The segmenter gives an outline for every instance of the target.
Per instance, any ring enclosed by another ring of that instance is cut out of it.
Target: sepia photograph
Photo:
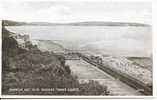
[[[3,1],[2,7],[4,19],[2,21],[1,35],[2,45],[2,77],[2,83],[1,90],[2,95],[9,95],[11,96],[16,95],[21,96],[19,95],[65,96],[153,96],[153,67],[152,32],[152,6],[150,1],[130,1],[126,0],[120,1],[99,0],[97,1],[35,1],[22,1],[24,2]]]

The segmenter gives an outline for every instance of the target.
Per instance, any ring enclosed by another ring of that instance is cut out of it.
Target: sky
[[[21,2],[11,1],[3,1],[1,5],[1,6],[3,14],[2,18],[5,19],[20,21],[33,22],[53,22],[66,23],[70,22],[87,21],[104,21],[123,22],[136,22],[140,23],[151,24],[151,2],[146,1],[140,2],[142,1],[138,2],[133,1],[133,2],[127,0],[120,2],[106,0],[102,1],[91,1],[93,2],[87,1],[76,1],[78,2],[70,1],[59,1],[61,0],[55,1],[36,1],[38,2],[32,1],[25,1]]]

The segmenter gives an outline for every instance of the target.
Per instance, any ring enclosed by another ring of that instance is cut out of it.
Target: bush
[[[91,80],[89,82],[81,84],[80,87],[80,94],[83,95],[109,95],[109,91],[108,91],[106,86],[100,85],[98,82]]]

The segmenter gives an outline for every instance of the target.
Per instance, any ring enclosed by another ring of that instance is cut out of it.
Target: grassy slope
[[[107,88],[104,86],[99,85],[99,83],[92,81],[88,82],[90,83],[79,84],[76,77],[74,77],[69,73],[71,72],[68,65],[66,67],[64,57],[57,55],[54,53],[45,52],[41,52],[38,48],[36,48],[32,45],[29,46],[30,50],[21,49],[23,48],[18,47],[17,41],[13,38],[9,36],[12,33],[8,31],[3,27],[2,30],[2,72],[3,70],[2,79],[2,94],[15,94],[20,95],[18,94],[29,95],[33,95],[31,94],[38,95],[88,95],[108,95]],[[65,88],[78,88],[79,90],[80,91],[64,92],[66,91],[61,92],[57,91],[51,92],[45,92],[37,91],[39,92],[27,91],[29,92],[23,91],[12,92],[8,90],[14,88],[31,88],[29,89],[36,88]]]

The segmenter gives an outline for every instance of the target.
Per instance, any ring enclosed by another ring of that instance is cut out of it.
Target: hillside
[[[107,87],[105,86],[100,85],[99,83],[94,81],[90,81],[89,83],[84,83],[80,84],[77,79],[77,78],[71,75],[71,71],[68,65],[65,65],[65,60],[64,56],[58,55],[52,52],[45,52],[41,51],[35,46],[31,44],[28,45],[28,49],[22,48],[18,45],[18,43],[15,38],[14,39],[11,35],[12,33],[7,30],[6,30],[3,25],[2,30],[2,94],[5,95],[109,95],[107,89]]]

